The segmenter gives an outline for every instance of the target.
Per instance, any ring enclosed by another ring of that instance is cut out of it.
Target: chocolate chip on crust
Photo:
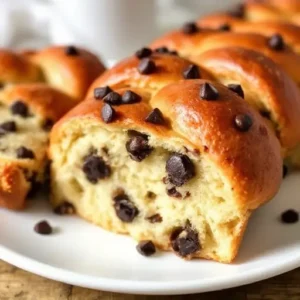
[[[252,118],[249,115],[245,114],[240,114],[236,116],[234,120],[235,127],[240,131],[243,132],[245,132],[249,130],[253,124]]]
[[[140,62],[138,66],[138,70],[140,74],[144,75],[148,75],[154,73],[156,70],[156,66],[154,61],[149,58],[143,58]]]
[[[244,93],[242,88],[240,84],[229,84],[227,87],[232,91],[234,92],[242,98],[244,98]]]
[[[112,105],[117,105],[121,104],[122,100],[122,99],[121,95],[117,93],[112,91],[113,92],[108,93],[103,99],[104,102],[109,104]]]
[[[96,100],[100,100],[104,98],[106,96],[111,92],[112,92],[112,90],[109,86],[106,86],[102,87],[98,87],[94,89],[94,97]]]
[[[146,122],[159,125],[163,125],[165,122],[162,112],[157,108],[154,108],[148,115],[145,120]]]
[[[79,51],[76,47],[71,45],[71,46],[66,47],[65,50],[65,54],[71,56],[75,56],[79,55]]]
[[[201,99],[210,101],[215,100],[217,100],[219,96],[218,90],[211,84],[209,83],[205,83],[200,86],[200,95]]]
[[[140,59],[145,58],[151,56],[152,52],[153,51],[149,48],[144,47],[142,48],[137,51],[136,50],[135,56]]]
[[[105,103],[102,108],[101,111],[101,116],[104,122],[106,123],[110,123],[114,121],[116,116],[116,112],[112,106],[106,103]]]
[[[197,79],[201,78],[200,73],[198,66],[194,65],[196,64],[192,64],[188,66],[183,72],[183,77],[186,79]]]
[[[130,104],[137,103],[141,101],[141,96],[132,91],[128,90],[127,91],[126,90],[122,96],[122,104]]]

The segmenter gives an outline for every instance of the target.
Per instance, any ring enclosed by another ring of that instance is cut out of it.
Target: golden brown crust
[[[236,203],[245,209],[254,209],[275,195],[281,180],[282,163],[278,141],[264,121],[255,110],[250,107],[235,94],[219,83],[212,83],[219,91],[220,96],[218,101],[209,101],[201,100],[199,94],[200,85],[208,81],[200,80],[188,80],[171,84],[162,89],[153,97],[149,100],[149,94],[143,94],[143,101],[138,104],[114,106],[118,116],[115,122],[104,125],[109,127],[136,128],[151,132],[164,138],[179,136],[187,139],[187,144],[191,143],[218,166],[231,183]],[[55,125],[51,135],[51,145],[58,144],[64,133],[64,128],[68,125],[68,121],[75,118],[79,121],[87,118],[103,124],[100,112],[103,102],[90,98],[77,106]],[[156,125],[145,122],[145,118],[154,107],[160,109],[169,122],[169,127]],[[253,120],[253,125],[248,132],[239,132],[234,125],[234,119],[237,114],[248,114]],[[135,92],[141,94],[140,90],[134,89]],[[117,91],[123,93],[125,89]]]
[[[263,112],[271,112],[273,121],[283,149],[291,149],[300,143],[300,94],[297,86],[274,62],[263,55],[257,52],[241,48],[221,48],[211,50],[198,56],[197,61],[200,66],[210,72],[216,81],[237,82],[242,85],[245,95],[246,100]]]
[[[54,47],[50,47],[37,52],[36,54],[29,55],[33,62],[40,66],[43,72],[46,82],[52,86],[64,92],[78,101],[82,100],[85,95],[88,88],[95,78],[101,74],[106,69],[95,55],[81,48],[76,48],[78,52],[78,55],[67,55],[66,52],[67,47],[59,46]]]
[[[132,87],[143,88],[151,93],[158,90],[169,83],[178,81],[184,79],[183,74],[184,70],[192,64],[192,62],[175,55],[153,53],[150,58],[155,62],[156,70],[152,73],[148,75],[144,75],[140,74],[137,68],[141,61],[135,56],[130,57],[121,61],[98,78],[94,82],[91,86],[88,92],[88,96],[92,97],[96,87],[110,86],[112,88]],[[203,70],[199,69],[200,71],[201,78],[210,78],[208,74]]]

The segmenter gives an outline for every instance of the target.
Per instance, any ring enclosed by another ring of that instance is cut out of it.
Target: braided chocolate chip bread
[[[236,255],[249,218],[253,210],[273,197],[277,191],[282,177],[282,163],[278,141],[261,116],[235,93],[223,85],[205,80],[184,80],[169,84],[160,90],[155,95],[142,87],[148,81],[136,79],[140,87],[129,87],[113,90],[119,98],[118,104],[111,101],[111,96],[90,98],[78,105],[56,124],[51,134],[50,154],[52,161],[52,202],[58,212],[74,209],[82,217],[111,231],[129,234],[137,240],[150,240],[160,249],[174,252],[184,258],[202,257],[223,262],[231,262]]]

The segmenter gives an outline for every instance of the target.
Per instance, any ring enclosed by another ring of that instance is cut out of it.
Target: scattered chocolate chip
[[[188,156],[181,154],[177,153],[172,155],[171,155],[167,161],[166,165],[166,169],[168,176],[168,180],[173,184],[176,186],[181,186],[193,177],[195,176],[195,168],[192,162],[189,158]]]
[[[281,221],[284,223],[288,224],[297,223],[299,220],[299,216],[298,212],[292,209],[288,209],[290,210],[287,210],[281,214]]]
[[[1,124],[0,125],[0,135],[3,135],[9,132],[16,132],[17,128],[16,123],[13,121],[8,121],[6,122],[5,122]]]
[[[183,33],[188,34],[193,34],[199,31],[199,29],[196,23],[192,22],[187,22],[189,23],[185,23],[182,28]]]
[[[75,207],[70,202],[66,201],[65,201],[59,205],[58,206],[54,208],[53,212],[56,214],[61,215],[70,215],[75,213]]]
[[[283,177],[284,179],[287,175],[288,173],[288,167],[285,165],[283,165]]]
[[[117,93],[112,91],[113,92],[108,93],[103,99],[104,102],[109,104],[112,105],[117,105],[121,104],[122,100],[122,99],[121,95]]]
[[[237,18],[243,18],[245,14],[245,8],[243,4],[239,4],[234,7],[229,11],[228,12],[229,15]]]
[[[152,241],[148,240],[144,240],[139,242],[136,248],[139,253],[144,256],[148,256],[147,257],[152,255],[155,254],[156,250],[155,246]]]
[[[284,40],[281,35],[277,34],[273,34],[268,40],[268,44],[270,48],[274,50],[279,51],[283,50],[285,46]]]
[[[148,142],[148,138],[144,136],[132,136],[126,143],[126,149],[130,154],[131,159],[132,159],[139,162],[143,160],[148,156],[149,156],[153,148],[149,146]]]
[[[111,174],[111,170],[110,168],[100,156],[93,155],[89,155],[91,156],[87,156],[84,160],[84,163],[82,169],[86,176],[86,177],[91,183],[95,184],[100,179],[104,179],[110,176]]]
[[[174,251],[183,257],[186,257],[196,252],[201,249],[200,242],[199,243],[198,233],[189,226],[185,227],[187,228],[182,228],[182,227],[175,229],[171,235],[171,245]]]
[[[158,53],[164,54],[168,54],[169,53],[169,49],[167,47],[163,46],[162,47],[156,48],[154,51]]]
[[[234,120],[235,127],[240,131],[243,132],[245,132],[249,130],[253,124],[252,118],[249,115],[245,114],[240,114],[236,116]]]
[[[132,91],[128,90],[127,91],[126,90],[122,96],[122,103],[125,104],[130,104],[137,103],[141,101],[141,96]]]
[[[177,191],[176,187],[173,187],[168,189],[167,188],[167,192],[168,196],[176,198],[182,198],[182,194],[181,193]]]
[[[113,107],[110,105],[106,103],[105,103],[101,110],[101,114],[102,118],[105,123],[110,123],[114,121],[116,114],[116,113]]]
[[[149,48],[144,48],[146,47],[142,48],[137,51],[136,52],[135,54],[137,58],[141,59],[144,58],[151,56],[152,52],[153,51]]]
[[[151,216],[146,218],[150,223],[161,223],[163,220],[160,214],[155,214]]]
[[[34,227],[34,231],[39,234],[46,235],[48,235],[52,233],[52,228],[49,223],[45,220],[38,222]]]
[[[74,46],[69,46],[65,48],[65,53],[66,55],[75,56],[79,55],[79,53],[78,49]]]
[[[143,58],[145,59],[142,59],[137,68],[140,74],[147,75],[154,73],[156,71],[156,67],[155,62],[148,58]]]
[[[242,98],[244,98],[244,93],[241,85],[237,84],[229,84],[227,87],[232,91],[234,92]]]
[[[42,127],[45,131],[50,131],[52,128],[54,124],[54,121],[48,118],[44,120]]]
[[[154,108],[148,115],[145,119],[146,122],[159,125],[163,125],[165,122],[162,112],[157,108]]]
[[[17,155],[17,158],[24,159],[34,159],[35,157],[35,155],[33,151],[32,150],[27,148],[23,146],[19,147],[16,151]]]
[[[230,25],[226,23],[224,24],[221,25],[221,27],[220,25],[218,29],[221,31],[230,31],[231,29]]]
[[[198,66],[197,66],[193,64],[189,65],[183,72],[183,77],[186,79],[197,79],[201,78],[200,72]]]
[[[12,104],[10,108],[13,115],[19,115],[25,118],[26,117],[28,116],[28,109],[27,105],[23,102],[19,100],[17,100]]]
[[[98,87],[94,89],[94,97],[96,100],[100,100],[102,99],[110,93],[112,92],[112,90],[109,86],[105,86],[103,87]]]
[[[211,84],[209,83],[205,83],[200,86],[200,95],[201,99],[208,100],[217,100],[219,96],[218,90]]]
[[[122,220],[124,222],[128,223],[132,222],[139,212],[138,210],[132,202],[132,201],[129,200],[128,196],[124,194],[121,194],[113,198],[114,202],[114,208],[116,213],[120,220]]]

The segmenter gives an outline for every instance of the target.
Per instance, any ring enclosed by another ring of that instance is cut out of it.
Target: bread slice
[[[51,133],[50,145],[52,192],[51,200],[57,212],[66,211],[68,207],[87,220],[113,232],[128,234],[138,241],[150,240],[160,249],[174,252],[185,259],[198,258],[205,258],[228,263],[234,259],[238,251],[249,217],[254,210],[274,196],[278,190],[282,176],[282,162],[278,140],[261,116],[235,93],[223,85],[205,80],[187,80],[167,85],[154,95],[140,88],[126,88],[115,90],[121,99],[118,105],[109,105],[107,98],[103,100],[91,98],[79,104],[55,125]],[[136,100],[129,104],[128,98]]]

